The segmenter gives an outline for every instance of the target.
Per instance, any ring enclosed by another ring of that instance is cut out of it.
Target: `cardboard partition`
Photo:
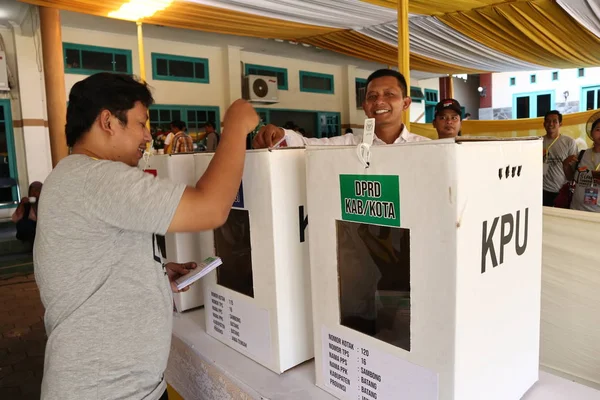
[[[593,387],[600,388],[600,292],[600,272],[599,263],[600,255],[597,242],[597,234],[600,230],[600,213],[588,212],[544,207],[543,236],[542,312],[541,319],[541,347],[540,361],[541,365],[569,378]]]
[[[155,174],[155,176],[191,186],[195,186],[197,180],[193,154],[174,154],[170,155],[155,155],[150,157],[146,171]],[[201,262],[204,258],[200,252],[198,233],[169,233],[164,237],[158,241],[165,243],[166,261],[184,263],[190,261]],[[202,285],[198,283],[190,286],[189,291],[178,293],[174,293],[173,296],[177,311],[180,312],[202,306],[204,303],[204,297]]]
[[[517,400],[538,380],[540,320],[542,202],[542,146],[539,140],[479,140],[475,141],[444,140],[409,144],[371,147],[368,169],[361,161],[355,147],[307,147],[307,180],[315,353],[317,385],[338,398],[353,400],[401,399],[412,400]]]
[[[275,150],[255,150],[247,152],[242,183],[227,222],[213,232],[205,232],[200,235],[200,251],[204,256],[217,255],[223,259],[223,265],[203,278],[207,333],[275,372],[280,373],[313,357],[313,344],[310,293],[310,273],[307,236],[305,168],[304,149],[279,149]],[[212,154],[195,154],[196,176],[202,176],[212,158]]]

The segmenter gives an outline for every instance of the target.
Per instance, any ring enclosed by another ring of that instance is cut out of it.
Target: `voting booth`
[[[140,166],[148,172],[160,178],[164,178],[177,183],[183,183],[189,186],[195,186],[198,179],[194,162],[194,154],[173,154],[171,155],[155,155],[150,157],[147,166],[143,160],[140,162]],[[199,263],[205,258],[200,252],[199,243],[199,233],[168,233],[164,238],[159,238],[159,243],[165,243],[165,257],[166,261],[182,263],[193,261]],[[184,311],[204,305],[204,298],[202,285],[198,284],[190,285],[189,291],[173,294],[175,306],[178,312]]]
[[[316,372],[316,384],[339,399],[474,400],[518,400],[537,381],[539,360],[542,222],[542,144],[540,140],[468,140],[454,139],[365,148],[324,146],[307,148],[307,193],[308,199]]]
[[[275,372],[280,373],[313,357],[314,348],[313,344],[310,287],[310,273],[307,236],[305,149],[276,149],[247,151],[242,182],[226,224],[214,231],[201,233],[200,250],[204,256],[216,255],[222,258],[222,265],[202,279],[204,289],[207,333],[245,355]],[[212,154],[195,154],[196,176],[202,176],[212,158]]]

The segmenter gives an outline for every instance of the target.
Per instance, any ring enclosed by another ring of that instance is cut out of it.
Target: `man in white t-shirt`
[[[560,134],[560,128],[562,124],[562,115],[559,111],[554,110],[547,112],[544,118],[544,126],[546,133],[543,139],[543,174],[543,206],[554,207],[554,202],[561,188],[567,180],[563,168],[563,161],[569,157],[578,155],[578,149],[575,140],[570,137]]]
[[[366,95],[363,104],[363,110],[368,118],[375,118],[375,130],[374,145],[392,144],[430,140],[430,139],[411,133],[407,130],[403,122],[403,112],[411,106],[411,99],[408,95],[406,80],[402,74],[396,71],[388,69],[381,69],[374,72],[368,77]],[[358,145],[363,138],[350,134],[328,138],[307,138],[291,130],[281,128],[270,124],[260,129],[253,141],[253,148],[264,148],[271,147],[285,137],[287,147],[300,147],[306,145]]]

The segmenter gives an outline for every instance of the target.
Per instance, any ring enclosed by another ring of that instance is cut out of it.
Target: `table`
[[[171,354],[165,375],[168,382],[185,400],[246,400],[250,399],[263,400],[334,400],[332,396],[314,385],[314,360],[308,361],[280,375],[274,373],[206,334],[205,328],[204,309],[196,309],[181,314],[175,313],[174,318]],[[521,400],[600,400],[600,391],[559,377],[540,370],[540,380]]]

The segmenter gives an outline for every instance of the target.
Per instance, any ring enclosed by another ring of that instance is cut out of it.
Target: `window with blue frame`
[[[199,139],[199,134],[204,132],[204,126],[206,122],[210,122],[214,124],[216,130],[220,131],[220,119],[218,107],[206,106],[202,107],[196,106],[174,105],[151,105],[149,112],[151,133],[155,134],[160,131],[164,133],[170,132],[170,123],[175,120],[182,120],[186,125],[188,133],[195,141]]]
[[[338,136],[341,134],[340,113],[334,112],[322,112],[318,114],[318,121],[319,127],[317,137],[321,138]]]
[[[288,90],[288,76],[287,69],[283,68],[251,64],[245,64],[245,75],[258,75],[276,77],[278,84],[278,90]]]
[[[299,71],[300,89],[301,92],[319,93],[326,94],[334,94],[334,77],[333,75],[304,71]]]
[[[552,81],[557,81],[559,77],[559,73],[558,71],[554,71],[553,73],[552,71]]]
[[[591,87],[586,87],[582,88],[582,93],[581,110],[584,111],[595,110],[600,108],[600,86],[593,86]]]
[[[202,58],[197,58],[166,54],[155,53],[151,53],[152,65],[152,75],[154,80],[179,81],[183,82],[204,83],[209,83],[209,63],[208,59]]]
[[[356,108],[358,109],[362,108],[362,105],[364,101],[366,96],[366,92],[367,80],[362,78],[356,78],[355,81],[355,88]]]
[[[410,88],[410,96],[412,100],[412,102],[422,102],[425,98],[425,97],[421,88],[412,86]]]
[[[439,101],[438,98],[439,93],[438,90],[428,89],[424,89],[425,107],[425,120],[427,124],[433,122],[435,114],[435,107]]]
[[[10,100],[6,99],[0,99],[0,208],[13,207],[20,202],[19,194],[16,157],[12,121]]]
[[[542,117],[549,111],[555,109],[555,91],[542,91],[544,92],[523,93],[513,94],[513,100],[512,115],[513,119]]]
[[[89,75],[100,72],[110,72],[132,74],[132,54],[131,50],[86,45],[70,43],[63,43],[63,55],[65,62],[65,73]]]
[[[510,85],[509,83],[510,86],[515,86],[516,84],[516,77],[511,77],[509,81],[510,81]]]

